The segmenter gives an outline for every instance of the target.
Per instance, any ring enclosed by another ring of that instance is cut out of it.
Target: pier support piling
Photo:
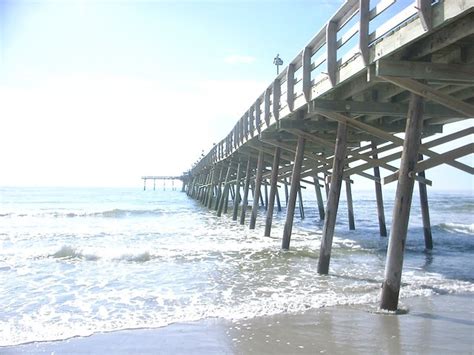
[[[422,215],[423,226],[425,246],[426,250],[433,250],[433,245],[431,227],[430,220],[428,199],[427,190],[426,184],[419,182],[419,189],[420,203]],[[418,174],[420,177],[425,178],[425,171],[420,171]],[[421,161],[423,160],[423,155],[419,154],[418,160]]]
[[[325,216],[324,205],[321,190],[321,188],[319,184],[319,180],[317,174],[313,179],[315,185],[315,189],[317,200],[319,214],[320,220],[324,220]]]
[[[255,229],[257,215],[259,204],[259,196],[261,196],[261,187],[263,171],[264,155],[263,151],[259,151],[257,165],[256,175],[255,182],[255,186],[253,202],[249,226],[250,229]]]
[[[236,222],[238,214],[238,209],[240,202],[240,190],[241,170],[241,164],[239,161],[237,168],[236,183],[235,196],[233,210],[233,215],[232,219]]]
[[[347,124],[344,122],[339,122],[338,124],[335,149],[334,155],[332,172],[330,184],[329,195],[327,200],[326,213],[323,228],[319,259],[318,262],[318,274],[328,274],[331,253],[332,243],[334,232],[339,201],[341,188],[343,177],[344,163],[346,154],[347,140]]]
[[[273,162],[272,169],[270,184],[270,196],[269,196],[267,212],[264,236],[270,236],[273,216],[275,198],[277,193],[277,182],[278,176],[279,166],[281,151],[281,147],[276,147],[275,150]]]
[[[378,166],[374,166],[373,170],[374,172],[374,177],[376,178],[375,183],[375,190],[377,206],[378,217],[379,225],[380,236],[385,237],[387,236],[387,232],[385,218],[383,199],[382,186],[380,178],[380,170]],[[378,148],[373,140],[371,143],[371,149],[374,151]],[[375,159],[378,159],[378,154],[375,153],[371,156]]]
[[[298,191],[299,210],[300,214],[300,218],[303,219],[305,218],[304,208],[303,201],[302,197],[301,186],[299,186]]]
[[[345,180],[346,190],[346,197],[347,201],[348,215],[349,229],[351,230],[355,230],[354,212],[353,207],[353,203],[351,185],[350,177],[349,177]]]
[[[287,250],[289,249],[290,242],[293,224],[295,206],[296,204],[297,193],[300,186],[300,182],[301,168],[304,155],[305,141],[303,137],[299,136],[298,138],[296,152],[291,181],[290,192],[288,200],[286,220],[283,233],[282,245],[282,249]]]
[[[405,132],[405,136],[402,154],[398,176],[398,181],[395,198],[390,236],[387,253],[384,281],[382,287],[380,309],[393,311],[397,310],[400,289],[403,264],[404,249],[407,234],[412,196],[414,185],[414,179],[409,174],[414,170],[417,161],[423,123],[422,119],[423,113],[423,99],[419,96],[412,93],[410,99]]]
[[[224,208],[225,203],[226,199],[228,202],[229,186],[230,186],[229,181],[231,169],[231,163],[229,163],[226,174],[223,191],[221,195],[219,200],[219,204],[217,214],[218,217],[220,217]]]
[[[242,208],[241,207],[240,224],[243,225],[245,221],[245,219],[246,211],[248,203],[248,199],[250,183],[250,172],[251,162],[249,158],[247,164],[247,165],[245,173],[245,179],[243,195]]]

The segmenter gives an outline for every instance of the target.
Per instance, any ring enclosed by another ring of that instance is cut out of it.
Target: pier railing
[[[296,111],[316,98],[324,95],[343,82],[359,74],[375,61],[390,54],[402,46],[423,35],[424,33],[459,14],[461,10],[456,6],[449,6],[450,1],[417,0],[408,2],[393,0],[372,1],[373,8],[369,8],[370,0],[347,0],[326,24],[281,72],[247,110],[238,121],[228,135],[211,149],[197,164],[192,170],[198,171],[207,166],[225,159],[252,138],[283,118],[291,117]],[[410,27],[402,36],[395,38],[385,38],[402,26]],[[391,15],[385,17],[383,13]]]

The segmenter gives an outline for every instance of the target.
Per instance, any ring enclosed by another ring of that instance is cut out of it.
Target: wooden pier
[[[348,0],[342,6],[244,113],[227,136],[210,150],[190,171],[184,183],[186,193],[220,214],[226,213],[230,194],[234,202],[233,218],[243,224],[248,217],[250,229],[255,227],[261,202],[266,207],[265,234],[270,236],[275,200],[281,212],[280,192],[283,187],[286,204],[286,221],[282,238],[282,249],[289,249],[296,205],[304,215],[301,189],[312,186],[315,190],[320,218],[324,221],[318,268],[320,275],[329,273],[332,243],[342,183],[346,186],[350,229],[355,228],[355,218],[352,206],[351,176],[358,175],[374,181],[381,236],[387,236],[383,206],[382,185],[397,182],[397,186],[380,305],[382,309],[397,310],[400,289],[404,250],[413,191],[416,181],[419,185],[426,245],[427,250],[432,248],[432,243],[426,187],[434,176],[425,175],[425,171],[441,164],[448,164],[464,173],[473,174],[474,168],[455,159],[474,153],[473,143],[440,153],[443,144],[473,135],[474,127],[470,124],[460,131],[447,135],[434,135],[442,132],[444,124],[474,118],[474,0],[407,1],[383,0]],[[253,208],[248,216],[247,207],[250,189],[253,193]],[[382,177],[380,167],[390,174]]]
[[[156,190],[156,181],[162,181],[163,183],[163,190],[165,190],[165,182],[167,181],[171,181],[172,186],[172,190],[176,190],[175,185],[174,186],[175,181],[183,181],[182,190],[184,193],[185,181],[187,180],[187,176],[188,175],[184,174],[181,176],[143,176],[140,178],[144,181],[144,185],[143,190],[145,191],[147,187],[147,180],[149,180],[153,181],[153,190]]]

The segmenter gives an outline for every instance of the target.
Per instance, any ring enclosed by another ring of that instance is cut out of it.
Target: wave
[[[9,212],[0,214],[0,218],[3,217],[34,217],[39,218],[43,217],[64,218],[91,217],[116,218],[138,217],[149,216],[157,216],[163,213],[163,211],[159,209],[147,210],[115,209],[96,212],[87,213],[75,212],[60,212],[56,211],[25,213],[21,213]]]
[[[442,223],[438,225],[438,227],[446,231],[464,234],[474,235],[474,224],[470,224],[452,223]]]
[[[48,255],[49,257],[66,260],[75,259],[85,260],[90,261],[94,261],[102,259],[107,259],[116,261],[139,262],[146,262],[157,258],[157,256],[151,255],[149,251],[140,252],[136,253],[116,253],[112,254],[106,251],[102,253],[99,252],[87,253],[77,248],[67,245],[63,245],[59,250],[52,254]]]

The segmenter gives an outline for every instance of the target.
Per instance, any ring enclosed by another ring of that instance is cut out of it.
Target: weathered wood
[[[206,206],[210,209],[212,206],[212,202],[214,195],[214,187],[216,171],[215,167],[214,167],[211,172],[210,184],[208,188],[208,193]]]
[[[268,208],[268,184],[266,180],[264,180],[264,205],[266,211]]]
[[[279,117],[280,108],[281,92],[281,87],[280,78],[279,80],[278,78],[274,80],[272,87],[273,98],[272,103],[272,112],[274,119],[278,121]]]
[[[336,139],[336,143],[329,194],[326,207],[320,251],[320,256],[318,262],[318,274],[328,274],[334,232],[338,207],[344,167],[347,143],[347,125],[343,122],[339,122]]]
[[[278,212],[281,212],[282,211],[281,202],[280,200],[278,186],[276,190],[276,194],[277,208]]]
[[[431,227],[429,211],[428,197],[427,192],[427,188],[425,184],[419,183],[419,190],[420,204],[422,215],[423,229],[424,233],[425,249],[429,250],[433,250],[433,245]],[[419,153],[418,161],[423,161],[423,155]],[[425,172],[420,170],[419,174],[423,177],[425,177]]]
[[[302,87],[303,92],[306,102],[309,102],[311,99],[311,63],[312,49],[310,46],[306,46],[303,51],[302,54],[302,83],[303,89]]]
[[[384,280],[382,287],[381,301],[380,305],[381,309],[390,310],[395,311],[397,309],[400,290],[404,251],[409,219],[412,196],[414,184],[414,179],[410,178],[408,174],[416,165],[422,130],[423,100],[419,95],[412,94],[410,101],[410,109],[408,113],[405,140],[403,147],[403,152],[400,164],[400,169],[392,219],[392,224],[388,246]]]
[[[300,218],[303,219],[305,218],[304,208],[302,195],[301,190],[301,186],[299,186],[298,191],[299,210],[300,214]]]
[[[432,0],[417,0],[417,11],[423,27],[425,31],[428,31],[432,29],[432,8],[431,6]]]
[[[318,177],[317,178],[317,174],[313,179],[316,193],[318,208],[320,219],[320,220],[324,220],[325,216],[324,205],[321,190]]]
[[[300,136],[298,139],[293,168],[290,191],[287,207],[287,211],[286,220],[283,233],[282,244],[282,249],[288,250],[289,248],[293,224],[295,206],[296,204],[297,191],[299,190],[300,182],[301,167],[304,155],[305,139]]]
[[[331,86],[336,86],[337,62],[337,23],[333,21],[329,21],[329,22],[326,26],[326,44],[327,48],[326,51],[326,59],[327,69],[328,73],[327,73]]]
[[[295,97],[294,93],[294,88],[295,76],[294,78],[295,70],[295,65],[290,63],[287,68],[287,75],[286,79],[287,87],[287,104],[290,111],[291,112],[293,111],[294,107],[294,101]]]
[[[249,229],[255,229],[256,222],[258,209],[258,202],[261,190],[262,177],[263,169],[264,157],[264,153],[260,150],[258,157],[255,182],[254,194],[253,203],[250,220],[249,225]]]
[[[369,40],[368,42],[369,34],[369,27],[370,15],[369,4],[370,0],[359,0],[359,12],[360,16],[359,25],[359,50],[363,59],[365,65],[369,65]]]
[[[380,170],[378,166],[374,166],[373,171],[374,169],[374,176],[379,179],[379,181],[375,181],[375,189],[377,208],[380,236],[385,237],[387,236],[384,208],[383,199],[382,186],[380,181]],[[372,150],[376,152],[377,146],[373,140],[371,143]],[[378,159],[377,153],[373,154],[374,159]]]
[[[267,210],[265,228],[264,236],[270,236],[272,224],[274,207],[275,198],[277,193],[277,185],[278,173],[280,161],[281,148],[277,147],[276,146],[275,150],[272,168],[272,173],[270,183],[270,193]]]
[[[288,206],[288,200],[289,196],[288,189],[288,180],[286,177],[284,180],[284,186],[286,206]]]
[[[376,62],[376,76],[391,77],[391,76],[415,79],[451,81],[470,83],[474,83],[474,70],[472,64],[456,64],[450,63],[448,64],[442,63],[420,62],[410,61],[380,60]]]
[[[348,210],[348,215],[349,229],[351,230],[355,230],[355,223],[354,216],[353,203],[351,185],[350,179],[346,179],[345,181],[346,193],[347,206]]]
[[[221,166],[218,179],[216,195],[216,199],[214,208],[217,212],[218,209],[219,203],[220,198],[222,194],[222,186],[223,180],[224,166]]]
[[[243,225],[245,221],[246,210],[248,205],[248,200],[250,181],[250,173],[251,161],[252,160],[248,159],[247,165],[245,173],[245,177],[244,190],[242,204],[240,219],[240,224]]]
[[[217,216],[220,217],[224,208],[225,202],[225,200],[228,200],[228,196],[229,190],[230,187],[229,182],[231,171],[231,163],[229,163],[225,177],[224,188],[219,200],[219,204],[217,212]]]
[[[241,170],[241,163],[240,160],[237,166],[236,185],[236,189],[234,202],[233,211],[233,218],[231,218],[235,221],[237,220],[238,212],[238,207],[240,203],[240,190]]]
[[[389,76],[379,76],[383,79],[411,92],[442,104],[463,115],[470,118],[474,117],[474,106],[468,103],[441,92],[427,85],[421,83],[413,79]]]

